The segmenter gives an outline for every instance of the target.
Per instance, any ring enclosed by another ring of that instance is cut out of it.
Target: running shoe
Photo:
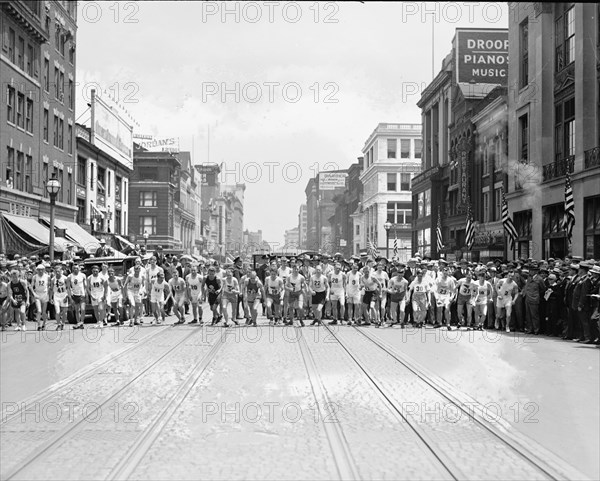
[[[197,319],[193,319],[189,324],[197,324],[198,322],[198,320]]]
[[[329,322],[329,325],[337,325],[338,323],[338,321],[336,320],[331,320],[333,321]]]
[[[21,327],[20,326],[16,326],[15,331],[21,331]]]

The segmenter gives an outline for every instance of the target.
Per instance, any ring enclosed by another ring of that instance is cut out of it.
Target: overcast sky
[[[297,215],[308,180],[319,170],[349,167],[360,154],[365,141],[379,122],[421,122],[420,111],[416,106],[421,91],[432,79],[432,59],[436,75],[443,59],[450,51],[455,27],[507,27],[509,11],[507,3],[392,3],[196,2],[157,2],[79,2],[77,49],[78,116],[81,123],[90,117],[85,111],[90,89],[96,87],[117,97],[138,123],[134,131],[161,137],[179,137],[181,150],[191,150],[194,163],[223,162],[231,173],[221,177],[226,183],[241,182],[246,184],[244,227],[253,231],[262,229],[265,240],[283,243],[284,230],[297,226]],[[432,20],[434,28],[434,53],[432,57]],[[207,133],[210,125],[210,159]]]

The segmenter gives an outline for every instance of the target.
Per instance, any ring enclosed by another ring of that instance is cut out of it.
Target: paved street
[[[3,332],[1,348],[1,374],[0,475],[2,479],[567,479],[598,478],[599,419],[597,410],[599,349],[542,338],[485,332],[338,327],[270,327],[263,317],[258,328],[236,327],[150,326],[55,332]]]

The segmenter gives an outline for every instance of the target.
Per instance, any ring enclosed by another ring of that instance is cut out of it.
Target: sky
[[[426,86],[439,71],[444,57],[450,53],[455,28],[507,28],[510,12],[506,2],[440,3],[404,2],[166,2],[78,2],[77,61],[76,93],[78,122],[89,123],[88,104],[92,87],[105,99],[113,98],[135,119],[134,132],[162,138],[178,137],[180,151],[191,150],[193,163],[223,163],[222,183],[245,183],[244,228],[253,231],[261,229],[265,240],[283,244],[285,230],[296,227],[300,204],[306,201],[305,186],[320,171],[348,168],[360,155],[365,142],[379,123],[421,123],[421,114],[416,104]]]

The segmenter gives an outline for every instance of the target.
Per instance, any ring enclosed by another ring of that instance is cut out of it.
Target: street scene
[[[600,4],[517,2],[180,2],[0,1],[0,294],[0,480],[341,479],[578,480],[600,477]]]

